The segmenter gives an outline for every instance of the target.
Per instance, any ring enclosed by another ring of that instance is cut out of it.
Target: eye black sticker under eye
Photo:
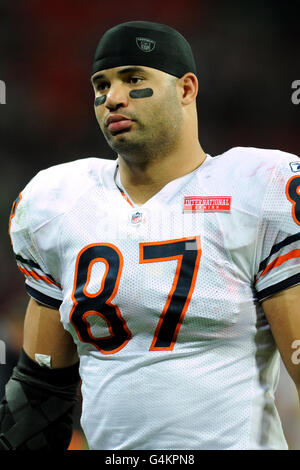
[[[153,95],[153,90],[150,88],[144,88],[146,89],[142,89],[134,90],[130,91],[129,96],[132,98],[144,98],[149,97]]]
[[[102,95],[104,96],[97,97],[94,102],[94,104],[96,107],[105,103],[106,99],[106,95]]]

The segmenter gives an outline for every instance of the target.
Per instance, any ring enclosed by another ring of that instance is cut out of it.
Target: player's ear
[[[188,72],[182,77],[181,77],[179,81],[181,93],[181,101],[183,105],[188,105],[195,101],[198,93],[198,80],[195,74]]]

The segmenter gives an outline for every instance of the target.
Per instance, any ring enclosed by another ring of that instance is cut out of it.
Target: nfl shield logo
[[[133,224],[137,224],[141,222],[142,220],[142,213],[140,212],[136,212],[132,214],[131,219],[131,223]]]
[[[141,50],[144,52],[150,52],[154,50],[156,43],[155,41],[147,38],[140,37],[136,37],[136,43],[140,50]]]

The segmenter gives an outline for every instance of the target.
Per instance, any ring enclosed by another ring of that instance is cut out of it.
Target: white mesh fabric
[[[115,162],[92,159],[74,162],[58,169],[51,169],[50,192],[52,196],[51,213],[38,214],[38,222],[33,218],[35,240],[49,273],[58,277],[62,287],[61,319],[64,326],[73,336],[80,356],[83,402],[82,424],[91,449],[276,449],[287,448],[274,402],[278,365],[278,355],[268,324],[256,299],[254,282],[258,266],[281,235],[273,236],[266,214],[268,203],[265,195],[272,173],[280,161],[289,158],[277,152],[237,148],[215,158],[208,157],[202,166],[190,174],[171,182],[145,204],[133,209],[122,196],[113,179]],[[185,299],[189,288],[189,296],[170,349],[156,349],[157,325],[165,324],[162,314],[174,300]],[[183,213],[185,196],[232,196],[230,213],[212,212]],[[112,353],[99,349],[100,339],[113,337],[111,325],[104,308],[116,309],[131,336],[118,350]],[[183,253],[172,259],[164,260],[169,241],[177,245],[185,238]],[[115,259],[99,248],[97,258],[83,265],[83,255],[96,246],[109,248]],[[149,244],[162,246],[158,259],[145,261],[142,257]],[[75,314],[82,306],[80,327],[74,323]],[[104,306],[102,297],[107,285],[112,288]],[[187,252],[195,250],[195,236],[199,241],[197,256],[190,252],[187,263]],[[119,264],[118,281],[114,271],[116,259]],[[83,329],[88,332],[88,341],[83,340]],[[278,217],[274,222],[274,231],[278,224]],[[200,260],[198,270],[195,259]],[[193,276],[194,284],[189,284]]]

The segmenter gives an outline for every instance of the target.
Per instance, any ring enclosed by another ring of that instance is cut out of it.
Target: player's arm
[[[300,234],[300,173],[298,173],[299,158],[295,155],[284,152],[272,150],[268,151],[263,150],[262,152],[268,154],[268,165],[272,162],[268,172],[264,169],[261,174],[264,179],[268,173],[260,211],[254,258],[256,297],[261,303],[279,351],[288,372],[295,384],[300,398],[300,366],[299,362],[300,354],[299,344],[300,338],[300,252],[299,248]],[[298,171],[294,172],[295,164]]]
[[[300,285],[288,288],[266,299],[262,303],[263,309],[269,324],[280,354],[288,372],[296,386],[300,401],[300,361],[296,359],[300,354],[295,354],[295,344],[299,350],[300,331]]]
[[[62,368],[70,366],[78,362],[77,350],[71,335],[64,329],[60,320],[60,314],[58,310],[40,304],[31,298],[27,308],[24,325],[23,348],[27,354],[31,359],[35,360],[35,354],[43,354],[51,357],[51,367],[56,368]]]
[[[60,321],[59,311],[39,304],[31,298],[26,314],[24,326],[24,342],[18,363],[14,370],[11,378],[6,386],[5,396],[0,406],[0,449],[28,450],[43,450],[66,449],[71,439],[73,423],[72,414],[76,401],[79,381],[78,366],[78,359],[75,346],[71,336],[63,327]],[[51,367],[39,365],[35,358],[35,354],[42,354],[50,357]]]

